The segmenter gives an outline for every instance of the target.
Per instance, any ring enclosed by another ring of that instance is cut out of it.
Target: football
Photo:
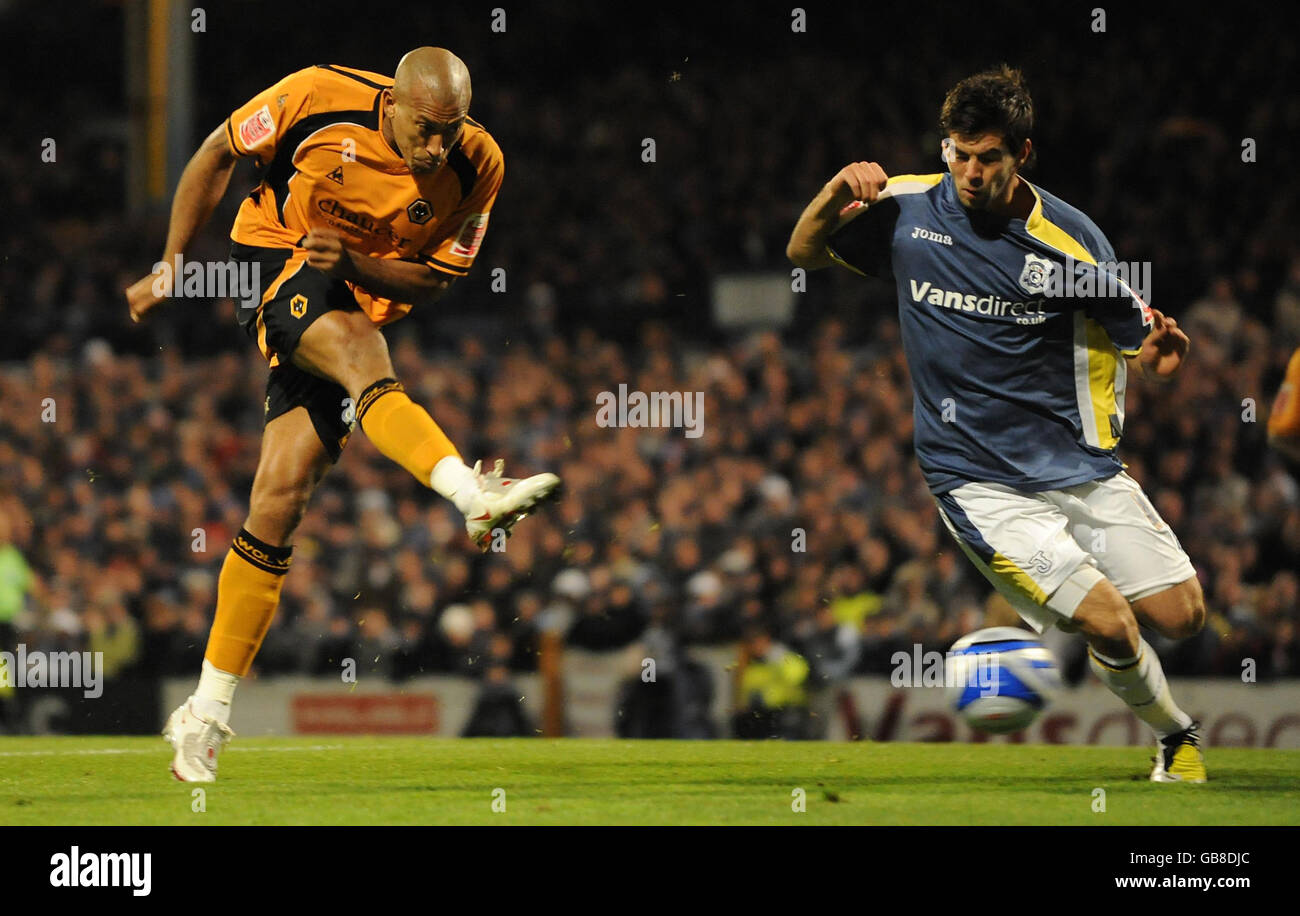
[[[1013,627],[997,627],[976,631],[957,640],[949,650],[946,661],[945,683],[953,709],[974,729],[997,734],[1019,731],[1031,725],[1061,686],[1059,667],[1055,658],[1033,632]]]

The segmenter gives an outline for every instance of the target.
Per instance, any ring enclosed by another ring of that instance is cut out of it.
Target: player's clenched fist
[[[150,311],[165,299],[170,289],[170,272],[166,262],[158,272],[144,276],[125,289],[125,293],[132,322],[140,323]]]
[[[1189,338],[1178,326],[1176,320],[1152,308],[1153,326],[1144,341],[1139,359],[1148,374],[1161,379],[1171,378],[1180,368],[1187,354],[1190,344]]]
[[[888,177],[881,166],[874,162],[856,162],[846,166],[829,182],[833,197],[838,204],[845,205],[855,201],[862,201],[869,205],[875,202],[879,194],[886,186]]]
[[[303,245],[307,252],[307,264],[327,274],[336,274],[347,259],[348,254],[339,235],[329,230],[311,229],[305,238]]]

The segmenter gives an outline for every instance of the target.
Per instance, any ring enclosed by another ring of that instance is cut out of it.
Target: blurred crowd
[[[299,531],[281,608],[256,663],[260,673],[336,671],[342,657],[396,680],[422,672],[456,672],[498,683],[512,671],[534,670],[543,631],[598,652],[650,637],[675,650],[742,641],[751,656],[788,651],[807,661],[810,684],[888,669],[892,652],[917,643],[936,650],[1002,612],[940,523],[911,451],[911,395],[889,286],[838,273],[813,275],[788,330],[725,334],[707,322],[710,281],[722,272],[788,272],[782,249],[800,208],[845,161],[875,158],[892,174],[940,168],[935,120],[945,88],[984,61],[957,61],[944,43],[880,43],[865,61],[791,49],[787,24],[758,41],[763,67],[700,51],[699,25],[665,26],[661,46],[696,52],[617,55],[625,35],[579,70],[513,79],[528,51],[476,59],[474,111],[506,149],[507,180],[476,270],[434,315],[416,314],[388,330],[398,374],[470,459],[505,457],[509,474],[556,470],[567,486],[559,506],[522,523],[502,553],[477,554],[456,512],[356,436],[322,485]],[[0,570],[0,634],[38,648],[100,648],[113,672],[197,674],[224,552],[242,523],[258,455],[266,365],[236,327],[231,300],[172,303],[151,328],[131,328],[119,291],[159,256],[166,212],[125,215],[121,134],[105,114],[60,146],[61,161],[32,169],[37,142],[0,149],[4,260],[0,264]],[[1300,675],[1300,502],[1296,474],[1265,448],[1263,423],[1287,357],[1300,340],[1300,256],[1290,224],[1300,184],[1278,163],[1300,125],[1300,100],[1273,76],[1297,39],[1278,30],[1209,34],[1191,50],[1170,49],[1160,29],[1139,26],[1083,52],[1065,27],[1041,30],[1024,65],[1039,111],[1037,183],[1092,215],[1123,259],[1153,262],[1152,304],[1175,316],[1192,337],[1191,367],[1171,387],[1130,386],[1123,457],[1195,562],[1212,614],[1201,636],[1163,649],[1169,674],[1240,675],[1243,657],[1255,659],[1260,679]],[[633,391],[704,391],[704,434],[597,426],[596,397],[623,384]],[[282,73],[236,65],[213,59],[201,115],[212,124]],[[221,258],[236,195],[233,191],[190,258]],[[355,35],[315,60],[386,69]],[[44,96],[14,100],[14,129],[42,136]],[[52,101],[69,112],[108,105],[89,82]],[[507,293],[491,292],[488,271],[506,267]],[[656,140],[657,160],[642,161],[645,137]]]
[[[843,672],[885,672],[892,651],[916,643],[939,650],[983,621],[988,588],[946,535],[911,452],[911,399],[895,323],[886,319],[872,342],[848,340],[839,322],[828,320],[805,348],[788,348],[775,332],[754,333],[717,348],[684,349],[661,325],[646,325],[633,349],[585,331],[494,345],[466,336],[455,352],[423,353],[412,337],[392,334],[398,375],[470,458],[503,456],[514,474],[553,469],[566,481],[562,502],[520,524],[502,551],[479,555],[456,511],[356,436],[321,486],[298,533],[281,608],[256,665],[265,673],[335,671],[345,656],[393,679],[433,671],[533,670],[542,629],[563,632],[567,644],[597,651],[623,648],[655,624],[684,645],[729,643],[757,627],[816,659],[848,641],[854,655]],[[166,351],[154,360],[115,356],[97,341],[71,362],[40,355],[0,372],[0,394],[7,409],[0,423],[0,533],[34,570],[34,597],[13,623],[33,648],[87,641],[153,673],[193,674],[201,660],[220,562],[243,517],[258,456],[263,369],[252,350],[193,360]],[[1169,388],[1131,388],[1124,457],[1196,563],[1212,612],[1206,631],[1172,650],[1172,674],[1239,674],[1243,657],[1256,658],[1261,678],[1300,674],[1296,570],[1300,568],[1300,504],[1294,475],[1261,446],[1261,422],[1243,420],[1243,399],[1262,400],[1284,353],[1250,317],[1227,339],[1199,329],[1194,308],[1188,318],[1198,366]],[[615,378],[640,391],[704,391],[704,435],[690,440],[681,429],[604,428],[595,422],[596,399]]]

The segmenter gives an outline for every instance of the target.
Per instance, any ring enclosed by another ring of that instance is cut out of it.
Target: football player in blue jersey
[[[1190,342],[1175,320],[1149,307],[1128,283],[1134,273],[1117,264],[1108,239],[1086,215],[1021,176],[1033,159],[1033,103],[1019,72],[1005,66],[963,79],[949,92],[939,113],[945,173],[889,177],[877,162],[855,162],[838,172],[802,212],[786,250],[794,265],[815,270],[835,264],[896,283],[903,344],[913,381],[916,453],[945,525],[974,564],[1038,633],[1053,625],[1086,637],[1092,670],[1156,735],[1155,782],[1204,782],[1207,777],[1197,724],[1174,701],[1156,654],[1142,637],[1139,624],[1175,640],[1200,631],[1207,613],[1195,570],[1180,544],[1117,456],[1128,375],[1167,383],[1184,363]]]

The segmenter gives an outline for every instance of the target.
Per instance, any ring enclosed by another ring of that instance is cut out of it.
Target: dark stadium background
[[[230,3],[205,4],[206,31],[194,39],[191,149],[237,105],[292,70],[323,62],[388,72],[410,46],[442,44],[466,59],[475,83],[473,112],[505,149],[507,178],[474,272],[443,302],[388,329],[399,371],[469,458],[503,456],[512,470],[560,472],[568,492],[558,509],[523,524],[503,555],[478,556],[451,510],[357,438],[321,488],[300,531],[283,605],[255,669],[260,676],[337,673],[337,658],[362,658],[365,675],[397,682],[429,672],[467,677],[509,699],[511,678],[536,672],[544,645],[671,660],[678,705],[669,713],[637,693],[635,673],[608,703],[645,717],[647,733],[732,734],[733,722],[700,712],[726,686],[691,655],[709,647],[744,660],[762,631],[812,661],[811,681],[831,691],[849,675],[884,675],[897,648],[941,649],[1001,612],[985,608],[989,590],[943,531],[910,452],[911,402],[890,287],[834,271],[812,275],[781,327],[723,328],[712,308],[719,277],[790,277],[783,246],[802,205],[848,160],[876,159],[891,173],[938,171],[937,106],[955,79],[1004,60],[1023,69],[1036,102],[1038,167],[1027,177],[1091,215],[1125,260],[1153,263],[1152,305],[1178,317],[1193,339],[1190,367],[1170,389],[1131,385],[1123,456],[1197,564],[1212,616],[1198,638],[1159,646],[1169,675],[1238,677],[1250,657],[1261,681],[1300,676],[1300,509],[1295,474],[1265,447],[1264,420],[1287,358],[1300,341],[1300,251],[1295,240],[1296,30],[1263,14],[1190,21],[1179,6],[1108,7],[1106,33],[1090,31],[1093,4],[870,8],[806,3],[808,33],[791,33],[791,4],[614,5],[591,2],[508,6],[505,34],[490,31],[492,5]],[[0,151],[0,545],[10,540],[37,577],[21,614],[0,622],[0,640],[41,648],[99,648],[112,660],[116,682],[97,713],[68,712],[48,727],[155,729],[160,677],[196,678],[222,556],[243,515],[258,451],[265,366],[235,325],[232,301],[171,302],[147,327],[131,326],[120,291],[161,253],[167,209],[127,194],[133,115],[125,3],[0,2],[0,75],[7,119]],[[597,428],[594,395],[623,383],[640,390],[706,391],[706,434]],[[242,170],[192,258],[223,259],[231,217],[253,174]],[[0,698],[9,728],[36,728],[22,702]],[[441,617],[453,606],[473,624],[467,639],[448,636]],[[792,528],[808,531],[807,552],[791,553]],[[506,269],[507,292],[490,290],[492,268]],[[57,162],[41,162],[42,139],[57,140]],[[508,715],[490,719],[504,729],[535,730]],[[57,402],[58,421],[40,421],[45,397]],[[656,162],[641,161],[642,139],[656,140]],[[207,552],[191,550],[193,528],[206,531]],[[1084,673],[1068,646],[1061,651],[1073,678]],[[1255,140],[1256,162],[1242,162],[1243,139]],[[562,702],[544,730],[564,731]]]

